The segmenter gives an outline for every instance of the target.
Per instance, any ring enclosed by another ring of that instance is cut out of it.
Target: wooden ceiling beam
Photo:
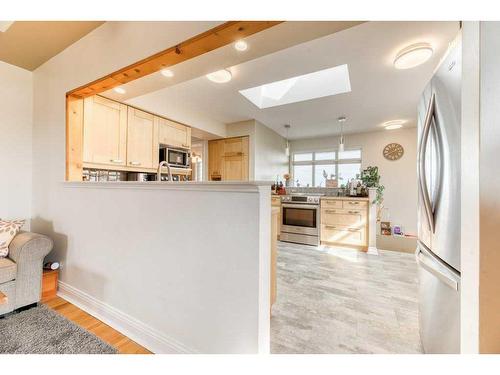
[[[147,58],[139,61],[88,84],[75,89],[67,93],[67,96],[72,96],[82,98],[101,93],[105,91],[148,75],[204,54],[279,24],[284,21],[229,21],[198,35]]]

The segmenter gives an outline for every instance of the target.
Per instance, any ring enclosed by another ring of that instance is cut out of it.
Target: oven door
[[[188,153],[184,151],[180,150],[172,149],[167,148],[166,151],[167,157],[166,161],[167,161],[169,165],[179,167],[188,167]]]
[[[282,203],[282,222],[281,231],[284,232],[302,234],[314,236],[319,236],[319,205],[299,204],[292,204]]]

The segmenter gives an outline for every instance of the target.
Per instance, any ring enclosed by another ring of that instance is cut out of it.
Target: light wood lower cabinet
[[[127,150],[127,166],[154,169],[158,164],[159,151],[158,136],[158,117],[146,112],[139,110],[135,108],[129,107],[128,112]]]
[[[271,262],[270,283],[270,303],[271,307],[275,303],[277,296],[277,270],[276,272],[277,264],[277,252],[278,228],[280,214],[278,209],[272,206],[271,215],[271,257],[270,264]]]
[[[94,96],[84,99],[84,105],[83,142],[83,162],[106,166],[106,165],[121,166],[125,166],[127,157],[127,106],[123,104],[98,96]]]
[[[281,200],[281,196],[277,196],[273,195],[271,197],[271,204],[272,208],[275,207],[279,209],[278,215],[277,228],[277,233],[278,239],[280,238],[281,224],[282,217]]]
[[[210,180],[237,181],[245,181],[249,179],[249,140],[248,136],[244,136],[211,141],[209,141],[209,169],[208,174]]]
[[[322,243],[354,246],[366,250],[368,247],[368,201],[360,199],[324,198],[321,201],[321,224],[320,239]]]

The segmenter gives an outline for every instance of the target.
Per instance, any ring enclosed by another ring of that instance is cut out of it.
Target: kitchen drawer
[[[365,228],[351,228],[342,226],[326,225],[323,224],[321,228],[321,242],[327,242],[338,243],[352,245],[365,245]]]
[[[353,209],[359,208],[363,208],[365,209],[368,205],[368,201],[362,200],[344,200],[343,203],[343,208],[346,209],[350,209],[355,208]]]
[[[321,207],[330,208],[343,208],[342,201],[343,200],[326,199],[322,199],[321,202]]]
[[[321,213],[321,223],[329,225],[337,225],[354,226],[358,227],[362,226],[367,225],[367,217],[366,210],[344,209],[328,209],[322,208]]]

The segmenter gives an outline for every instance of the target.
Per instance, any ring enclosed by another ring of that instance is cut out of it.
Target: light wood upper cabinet
[[[127,106],[107,99],[99,96],[93,96],[84,99],[83,162],[109,165],[122,166],[126,165],[127,155]]]
[[[160,119],[159,128],[159,143],[162,144],[182,148],[191,149],[191,128],[175,122],[168,120],[164,119]]]
[[[148,168],[156,168],[158,161],[159,146],[158,143],[158,126],[159,118],[149,113],[130,107],[129,106],[128,111],[127,151],[127,166],[131,167]]]

